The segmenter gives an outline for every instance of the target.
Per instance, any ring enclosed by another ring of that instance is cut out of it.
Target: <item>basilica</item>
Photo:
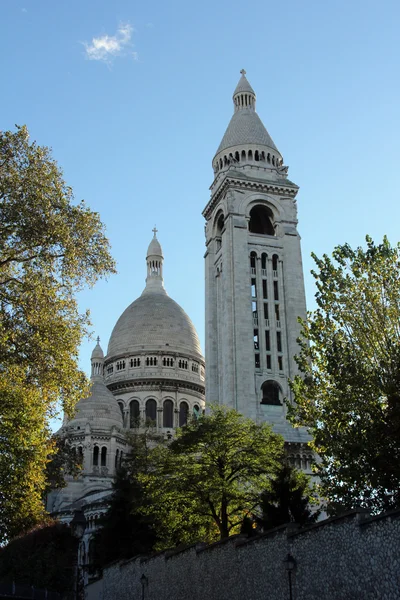
[[[145,422],[155,428],[158,434],[170,440],[176,429],[205,411],[205,402],[229,406],[257,422],[267,422],[285,438],[289,462],[309,473],[311,457],[307,444],[309,437],[304,429],[293,429],[286,419],[285,397],[291,397],[288,381],[297,373],[294,356],[298,351],[296,340],[299,334],[298,316],[305,318],[306,310],[300,241],[297,225],[296,197],[299,187],[288,179],[288,168],[256,111],[256,95],[243,70],[233,96],[233,115],[212,161],[213,175],[210,198],[203,212],[206,224],[205,289],[206,308],[205,363],[197,333],[188,315],[166,292],[163,277],[163,253],[155,228],[146,255],[146,284],[142,294],[127,307],[114,326],[105,356],[98,340],[91,357],[91,395],[78,403],[74,418],[64,421],[60,434],[65,433],[82,459],[83,469],[79,478],[68,480],[66,488],[50,493],[47,509],[64,521],[70,521],[76,510],[83,511],[87,523],[86,544],[97,520],[107,506],[116,469],[129,449],[126,438],[127,430],[140,431]]]

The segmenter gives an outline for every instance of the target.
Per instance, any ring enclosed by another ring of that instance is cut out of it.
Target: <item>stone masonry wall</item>
[[[292,576],[293,600],[400,600],[400,510],[372,518],[359,509],[345,515],[324,521],[300,531],[285,526],[250,539],[244,539],[239,536],[208,546],[200,545],[169,551],[150,557],[138,557],[124,562],[114,563],[104,570],[103,578],[87,586],[87,600],[289,600],[289,578],[283,561],[290,551],[297,564]],[[142,586],[140,579],[144,575],[147,579]]]

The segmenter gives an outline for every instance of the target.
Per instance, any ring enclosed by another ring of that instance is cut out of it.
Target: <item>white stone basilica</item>
[[[305,318],[306,310],[300,240],[297,228],[296,195],[299,187],[288,179],[282,157],[256,112],[256,95],[243,72],[233,95],[234,113],[213,160],[214,178],[211,188],[211,197],[203,212],[206,222],[205,292],[206,296],[206,345],[207,377],[198,337],[192,322],[180,306],[169,297],[163,286],[163,253],[155,231],[146,256],[147,271],[146,286],[141,296],[124,311],[112,331],[106,357],[98,342],[92,354],[92,395],[78,403],[75,417],[63,425],[77,451],[83,455],[83,471],[78,479],[68,481],[67,488],[50,494],[48,510],[69,521],[76,509],[83,509],[90,528],[98,515],[105,510],[117,466],[128,449],[124,433],[130,429],[138,431],[145,421],[150,421],[160,434],[171,437],[176,427],[185,425],[189,416],[201,414],[206,402],[227,405],[258,422],[268,422],[285,438],[291,463],[309,472],[311,453],[305,444],[309,439],[305,430],[292,428],[285,418],[286,408],[283,399],[292,396],[287,381],[297,373],[293,356],[299,351],[296,340],[299,334],[298,316]]]

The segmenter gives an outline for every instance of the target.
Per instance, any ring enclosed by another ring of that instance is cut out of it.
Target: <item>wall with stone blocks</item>
[[[87,600],[289,600],[289,578],[283,561],[290,551],[297,564],[292,576],[292,600],[400,600],[400,510],[371,518],[361,509],[338,517],[326,520],[301,531],[285,526],[250,539],[244,539],[240,536],[208,546],[199,545],[165,552],[151,557],[139,557],[126,561],[112,564],[104,570],[103,577],[86,588]],[[148,579],[143,585],[140,580],[143,575]]]

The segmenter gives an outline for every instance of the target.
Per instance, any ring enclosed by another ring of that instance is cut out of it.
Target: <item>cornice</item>
[[[227,176],[224,181],[214,194],[213,192],[210,200],[202,213],[206,219],[215,206],[228,189],[233,186],[239,189],[242,189],[250,191],[257,191],[265,193],[271,193],[279,195],[283,195],[289,197],[294,198],[298,191],[299,187],[289,181],[286,183],[282,181],[278,182],[258,180],[257,179],[249,180],[245,180],[238,177]]]
[[[179,381],[156,378],[154,379],[126,380],[107,384],[108,389],[115,395],[119,393],[142,391],[174,391],[189,390],[203,396],[205,395],[205,386],[187,381],[178,380]]]

